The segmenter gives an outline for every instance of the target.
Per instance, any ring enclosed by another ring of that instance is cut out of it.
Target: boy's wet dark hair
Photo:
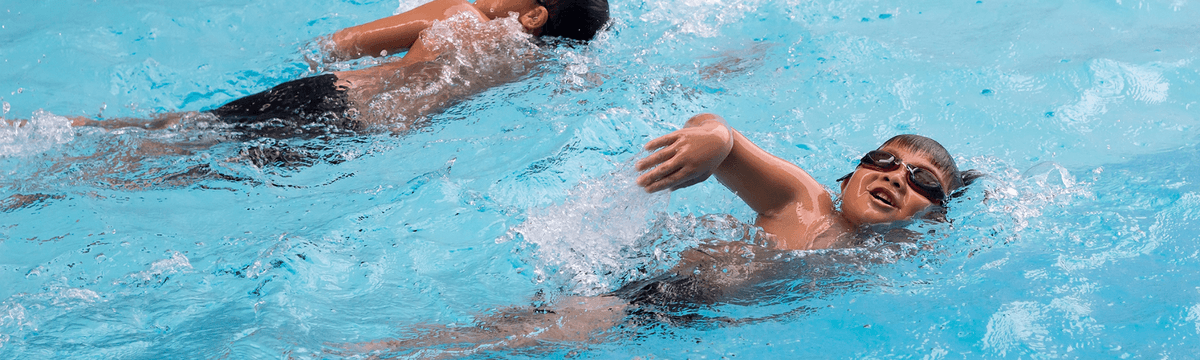
[[[934,140],[923,136],[910,134],[903,134],[894,137],[884,142],[880,147],[881,149],[890,145],[903,148],[928,155],[931,163],[949,177],[949,182],[946,186],[948,195],[962,187],[968,185],[983,174],[975,170],[969,170],[965,172],[960,172],[955,162],[949,153],[941,144]]]
[[[539,3],[547,9],[548,19],[542,28],[541,36],[549,36],[562,37],[584,41],[591,40],[596,34],[609,20],[609,6],[607,0],[538,0]]]

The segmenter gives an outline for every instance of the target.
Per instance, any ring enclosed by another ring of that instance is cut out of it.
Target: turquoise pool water
[[[732,239],[752,212],[716,182],[668,194],[644,195],[631,188],[629,163],[647,140],[670,131],[698,112],[718,112],[760,146],[801,166],[830,187],[865,152],[896,133],[920,133],[941,141],[963,166],[989,173],[952,206],[949,224],[913,224],[927,235],[911,246],[791,254],[790,276],[736,300],[695,310],[710,320],[691,325],[645,324],[615,328],[604,343],[568,343],[528,350],[478,350],[473,357],[698,358],[1189,358],[1200,352],[1200,122],[1199,9],[1188,1],[830,1],[613,1],[613,28],[586,48],[546,50],[554,57],[518,81],[489,90],[428,117],[414,131],[283,142],[317,158],[304,166],[260,166],[237,157],[256,142],[221,141],[220,134],[196,127],[164,131],[70,129],[59,115],[143,116],[152,112],[205,109],[313,72],[304,60],[314,37],[413,7],[418,1],[96,2],[59,0],[0,4],[0,101],[6,118],[33,118],[29,127],[0,129],[0,358],[341,358],[343,344],[411,336],[411,329],[431,324],[464,326],[495,309],[530,304],[538,291],[551,297],[602,293],[670,266],[677,251],[711,239]],[[166,143],[187,151],[132,151]]]

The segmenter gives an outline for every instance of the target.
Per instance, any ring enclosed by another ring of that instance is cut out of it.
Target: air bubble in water
[[[10,112],[11,108],[10,104],[6,102],[2,102],[2,113],[0,113],[0,115],[6,115]]]

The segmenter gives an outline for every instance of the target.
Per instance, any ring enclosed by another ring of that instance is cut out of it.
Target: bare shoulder
[[[791,250],[800,250],[825,248],[829,246],[817,239],[838,225],[839,214],[836,209],[832,195],[821,185],[810,177],[811,183],[796,193],[792,201],[778,211],[768,214],[760,213],[754,225],[762,227],[765,231],[775,237],[776,247]]]
[[[445,20],[452,16],[462,13],[468,13],[473,15],[484,21],[488,20],[484,13],[479,10],[471,3],[465,0],[435,0],[431,2],[423,5],[417,9],[428,6],[432,7],[430,14],[432,19]]]

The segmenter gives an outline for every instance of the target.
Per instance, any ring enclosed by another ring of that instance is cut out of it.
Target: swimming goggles
[[[882,172],[888,172],[894,170],[903,164],[908,172],[907,181],[916,192],[936,204],[942,204],[945,198],[945,194],[942,186],[936,175],[925,169],[904,163],[893,154],[880,150],[873,150],[864,155],[860,161],[859,166]],[[839,183],[851,177],[853,172],[837,180]]]

